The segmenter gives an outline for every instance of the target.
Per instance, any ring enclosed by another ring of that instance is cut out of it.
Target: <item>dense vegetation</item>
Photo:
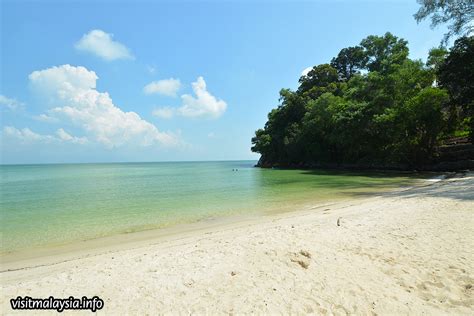
[[[252,150],[261,154],[260,166],[314,166],[328,164],[350,164],[363,166],[376,165],[380,166],[403,165],[412,168],[428,164],[435,159],[437,146],[442,139],[454,135],[473,135],[474,81],[474,37],[465,36],[457,39],[451,49],[437,48],[431,50],[426,63],[408,58],[409,53],[407,42],[387,32],[384,36],[369,36],[361,41],[359,46],[344,48],[327,64],[317,65],[299,79],[298,90],[281,89],[280,94],[280,105],[270,112],[264,128],[257,130],[252,140]]]

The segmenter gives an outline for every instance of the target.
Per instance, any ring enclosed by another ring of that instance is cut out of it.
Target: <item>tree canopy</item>
[[[449,107],[451,115],[456,116],[450,118],[452,129],[460,129],[460,124],[470,128],[471,133],[470,135],[472,140],[474,125],[474,36],[469,37],[463,37],[455,41],[454,45],[443,61],[439,65],[437,70],[439,83],[439,86],[445,89],[449,92],[450,98]]]
[[[409,59],[407,41],[388,33],[382,36],[371,35],[361,41],[359,46],[344,48],[327,64],[316,65],[305,75],[300,78],[298,90],[281,89],[280,94],[280,105],[269,113],[268,120],[263,129],[257,130],[252,140],[252,150],[261,154],[260,164],[270,166],[288,166],[315,165],[327,163],[364,165],[371,164],[387,165],[402,164],[412,167],[417,167],[434,159],[440,139],[462,129],[472,128],[473,86],[474,53],[473,37],[460,38],[450,51],[440,48],[431,50],[427,63]]]

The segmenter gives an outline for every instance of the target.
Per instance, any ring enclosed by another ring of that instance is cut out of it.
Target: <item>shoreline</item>
[[[469,173],[462,177],[429,180],[423,185],[391,191],[375,196],[323,205],[313,205],[307,209],[246,219],[237,223],[220,224],[154,240],[136,240],[136,244],[127,244],[122,248],[45,265],[2,272],[2,311],[10,313],[9,299],[18,296],[45,297],[98,296],[104,299],[105,307],[99,314],[159,312],[164,313],[358,313],[436,314],[445,313],[469,314],[474,306],[473,292],[474,274],[472,243],[474,239],[472,209],[473,203],[474,173]]]
[[[229,215],[188,223],[177,224],[169,227],[153,229],[128,233],[121,233],[103,237],[84,240],[57,246],[45,247],[38,249],[30,249],[18,251],[1,256],[1,263],[0,274],[15,271],[33,269],[39,267],[48,266],[95,256],[140,248],[164,242],[169,242],[196,236],[234,229],[244,226],[250,226],[284,217],[307,213],[321,208],[339,206],[343,208],[346,203],[353,203],[355,199],[343,199],[345,200],[324,201],[318,204],[310,203],[304,208],[294,211],[289,210],[269,213],[238,215]]]
[[[325,201],[362,196],[362,192],[367,193],[385,191],[404,185],[411,185],[425,175],[398,175],[378,173],[337,173],[321,171],[271,171],[254,168],[248,163],[238,163],[241,172],[232,172],[232,167],[236,168],[236,163],[204,163],[202,167],[191,164],[184,168],[178,164],[163,165],[157,164],[127,164],[73,167],[41,166],[33,171],[27,168],[6,168],[2,172],[2,186],[5,198],[0,205],[4,208],[3,239],[0,256],[6,262],[14,261],[16,257],[40,257],[42,252],[48,255],[55,246],[67,251],[68,244],[77,249],[83,244],[89,244],[97,248],[91,240],[105,238],[106,244],[111,244],[109,236],[124,235],[149,230],[159,230],[178,225],[204,221],[208,218],[298,210],[307,204],[321,203]],[[15,189],[21,184],[25,190]]]
[[[190,235],[211,233],[215,231],[230,229],[248,224],[254,224],[287,215],[303,213],[327,206],[339,207],[343,208],[345,204],[412,189],[425,186],[453,175],[435,173],[439,176],[428,178],[418,178],[419,183],[414,183],[409,186],[401,186],[378,192],[374,191],[369,197],[351,197],[317,201],[308,200],[296,210],[280,209],[267,212],[243,214],[224,215],[201,220],[194,222],[185,222],[166,227],[150,229],[128,233],[121,233],[95,238],[75,241],[63,244],[24,249],[5,253],[0,256],[1,265],[0,269],[1,273],[57,264],[63,262],[119,251],[144,247],[151,244],[183,238]]]

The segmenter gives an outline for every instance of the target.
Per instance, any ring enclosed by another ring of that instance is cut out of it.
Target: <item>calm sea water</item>
[[[0,252],[4,253],[31,248],[63,244],[117,234],[157,228],[233,214],[248,214],[292,210],[304,204],[350,197],[410,183],[414,180],[404,177],[386,176],[378,174],[353,174],[310,171],[278,170],[253,168],[255,161],[225,162],[132,163],[94,164],[21,165],[1,165],[0,199],[2,240]]]

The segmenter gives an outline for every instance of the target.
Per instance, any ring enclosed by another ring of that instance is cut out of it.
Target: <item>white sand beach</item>
[[[150,239],[116,249],[64,261],[59,259],[39,266],[33,261],[18,263],[17,270],[8,271],[2,262],[1,283],[1,302],[2,314],[26,313],[11,310],[9,300],[18,296],[65,298],[71,296],[99,296],[106,304],[97,314],[239,314],[243,313],[272,314],[416,314],[474,314],[474,177],[473,173],[437,181],[427,181],[425,186],[327,205],[230,224],[167,238]],[[90,314],[89,311],[65,311],[66,314]],[[51,314],[55,311],[42,311]]]

